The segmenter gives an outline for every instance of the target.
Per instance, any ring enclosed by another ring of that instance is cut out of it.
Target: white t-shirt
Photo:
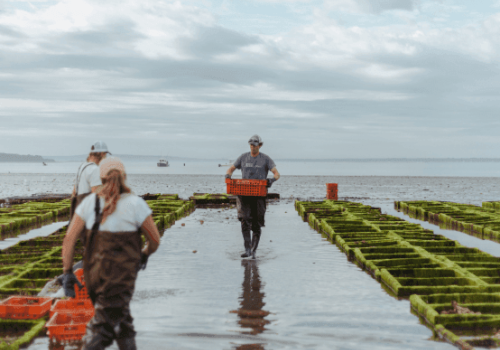
[[[117,203],[116,210],[110,215],[108,217],[104,223],[101,223],[99,230],[103,231],[116,232],[126,231],[127,232],[138,230],[142,225],[148,216],[152,214],[152,211],[143,199],[133,194],[122,194]],[[85,198],[77,208],[75,212],[77,215],[85,221],[87,229],[91,229],[95,222],[95,208],[96,194],[94,193]],[[105,203],[104,199],[100,197],[100,212],[102,213]]]
[[[99,166],[94,163],[84,163],[78,170],[80,174],[79,179],[78,190],[77,195],[83,194],[91,192],[91,188],[102,184],[100,176]]]

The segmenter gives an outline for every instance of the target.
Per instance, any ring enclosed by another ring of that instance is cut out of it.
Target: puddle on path
[[[418,318],[410,313],[409,301],[399,301],[386,294],[378,282],[346,259],[344,254],[301,221],[294,208],[293,202],[282,202],[269,206],[256,261],[242,260],[243,241],[235,209],[198,209],[190,216],[179,221],[165,233],[158,251],[151,257],[146,270],[140,273],[131,307],[135,321],[138,349],[390,349],[454,349],[452,345],[428,340],[432,335],[431,331],[419,323]],[[47,337],[37,339],[28,349],[63,349],[49,346]],[[115,344],[109,349],[118,349]]]

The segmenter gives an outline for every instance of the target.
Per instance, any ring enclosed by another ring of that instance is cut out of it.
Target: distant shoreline
[[[335,158],[313,159],[272,158],[278,162],[339,162],[358,163],[381,162],[387,162],[391,163],[396,162],[425,162],[449,162],[485,163],[500,162],[500,158]],[[194,158],[171,157],[167,157],[168,161],[181,162],[227,162],[229,158],[208,159]],[[82,162],[86,160],[87,155],[81,155],[77,156],[50,156],[51,160],[58,163],[75,162]],[[147,156],[125,155],[115,155],[124,161],[156,161],[162,157],[159,156]]]
[[[52,163],[56,161],[52,159],[46,159],[39,155],[23,155],[7,153],[0,153],[0,163],[44,163],[42,162],[48,163]]]

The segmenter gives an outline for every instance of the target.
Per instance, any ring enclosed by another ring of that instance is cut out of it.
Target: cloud
[[[490,141],[498,129],[497,117],[500,104],[496,98],[500,73],[496,63],[499,59],[500,15],[493,14],[472,26],[446,27],[411,13],[413,23],[371,23],[366,26],[347,25],[332,19],[318,8],[313,18],[277,34],[250,33],[223,25],[214,13],[191,2],[145,0],[141,2],[125,1],[64,0],[31,10],[10,10],[0,14],[0,118],[4,126],[0,146],[6,149],[15,145],[20,152],[31,153],[32,141],[44,146],[47,154],[56,154],[62,143],[67,154],[80,153],[79,145],[99,137],[111,140],[120,153],[149,153],[159,145],[170,145],[186,155],[212,158],[214,153],[230,158],[227,144],[255,133],[282,142],[280,157],[290,158],[289,151],[300,157],[307,157],[311,152],[290,142],[302,134],[317,157],[326,157],[335,149],[342,149],[347,157],[387,151],[387,156],[395,156],[398,150],[377,146],[377,139],[399,142],[410,140],[416,156],[432,155],[437,144],[449,156],[481,151],[479,146],[461,144],[458,140],[470,130]],[[327,2],[348,12],[356,19],[382,17],[365,15],[395,9],[411,11],[416,5],[409,1],[337,1]],[[452,141],[434,140],[431,148],[426,138],[454,134]],[[208,141],[213,147],[202,147]],[[58,135],[48,139],[43,135]]]
[[[379,14],[385,11],[392,10],[398,10],[413,11],[416,7],[416,0],[325,0],[325,4],[329,10],[339,10],[343,11]]]
[[[200,27],[195,28],[193,33],[186,37],[181,37],[177,39],[177,47],[184,52],[194,57],[201,57],[232,53],[246,46],[260,43],[260,41],[257,36],[251,36],[243,34],[217,26],[211,27]]]

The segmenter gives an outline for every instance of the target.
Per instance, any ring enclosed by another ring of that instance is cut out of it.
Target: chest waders
[[[96,219],[91,230],[86,230],[86,244],[83,262],[84,266],[84,277],[88,292],[95,309],[94,316],[87,326],[86,336],[84,338],[84,350],[100,350],[112,344],[115,339],[120,350],[136,350],[135,333],[129,305],[133,295],[140,262],[141,242],[140,231],[116,232],[102,231],[98,230],[102,219],[100,211],[100,201],[97,195],[95,207]]]

